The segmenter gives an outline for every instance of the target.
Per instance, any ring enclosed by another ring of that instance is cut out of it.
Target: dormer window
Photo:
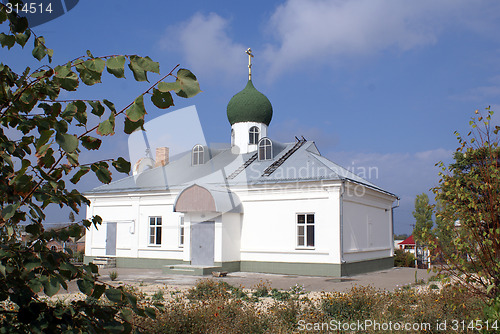
[[[259,128],[256,126],[252,126],[249,131],[249,144],[257,144],[259,140],[260,132]]]
[[[199,165],[204,163],[204,147],[201,145],[197,145],[193,148],[192,153],[192,165]]]
[[[264,138],[259,141],[258,146],[258,156],[259,160],[270,160],[272,157],[272,143],[269,138]]]

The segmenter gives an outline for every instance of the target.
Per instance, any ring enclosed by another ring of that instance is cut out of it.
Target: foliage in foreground
[[[103,137],[115,134],[115,125],[122,118],[124,133],[129,134],[143,126],[146,113],[145,97],[151,96],[151,103],[158,108],[165,109],[173,105],[172,93],[185,98],[196,95],[200,91],[196,77],[189,70],[180,69],[174,74],[175,67],[127,105],[120,108],[107,99],[97,100],[73,99],[73,94],[81,85],[92,86],[99,84],[104,71],[117,78],[125,78],[125,64],[136,81],[148,81],[148,75],[160,74],[159,64],[148,57],[133,55],[113,55],[96,57],[89,50],[85,55],[58,65],[51,64],[54,51],[47,47],[44,38],[35,34],[29,27],[26,18],[18,16],[15,11],[9,12],[5,4],[0,3],[0,43],[4,52],[23,51],[30,41],[34,44],[30,54],[42,64],[34,70],[28,67],[17,73],[13,67],[0,62],[0,303],[0,332],[30,333],[131,332],[132,313],[154,316],[154,309],[139,307],[136,296],[122,288],[111,287],[96,280],[97,267],[93,265],[77,266],[72,263],[70,253],[52,251],[47,248],[47,242],[53,239],[63,241],[81,236],[82,229],[76,224],[70,228],[46,232],[42,224],[45,218],[44,210],[50,205],[68,207],[75,213],[89,202],[82,194],[67,183],[77,184],[85,174],[94,174],[103,183],[111,182],[111,166],[118,172],[129,173],[131,164],[122,157],[97,161],[81,161],[81,152],[99,150]],[[80,291],[87,296],[87,300],[55,304],[48,303],[41,295],[53,296],[62,288],[67,289],[69,281],[76,281]],[[102,218],[95,216],[80,223],[87,228],[100,225]],[[22,239],[18,232],[20,223],[26,224],[27,239]],[[110,301],[106,304],[93,303],[103,295]],[[167,83],[168,78],[176,80]],[[8,2],[21,3],[16,0]]]
[[[347,323],[369,320],[380,323],[396,322],[413,324],[428,323],[432,325],[430,332],[438,332],[435,327],[437,323],[447,322],[450,327],[455,319],[459,319],[467,322],[485,319],[482,312],[483,304],[479,298],[454,286],[447,286],[441,289],[430,289],[426,287],[420,292],[413,288],[403,289],[392,292],[377,290],[371,287],[354,287],[346,293],[293,294],[293,286],[288,292],[292,297],[286,300],[279,300],[270,295],[266,297],[255,297],[263,292],[261,284],[251,291],[245,290],[246,298],[239,298],[230,292],[237,288],[224,282],[204,280],[184,294],[163,302],[164,310],[158,311],[156,319],[139,318],[136,323],[149,329],[151,333],[288,333],[306,328],[306,324],[317,324],[324,327],[316,332],[328,333],[333,331],[331,324],[340,322]],[[362,333],[384,333],[371,328],[365,328]],[[416,330],[408,333],[421,333]],[[464,332],[458,329],[457,333]]]
[[[500,153],[498,132],[500,127],[490,124],[493,112],[487,107],[485,117],[476,110],[476,116],[470,121],[471,131],[464,137],[456,133],[460,145],[454,155],[455,162],[446,167],[441,163],[442,170],[438,187],[433,189],[439,206],[436,207],[436,229],[422,228],[421,235],[435,254],[445,261],[444,270],[468,288],[491,300],[500,297]]]

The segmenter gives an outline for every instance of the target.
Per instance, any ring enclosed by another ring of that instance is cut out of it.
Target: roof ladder
[[[273,163],[266,169],[264,171],[262,175],[263,176],[268,176],[270,175],[278,168],[296,151],[307,141],[302,137],[302,139],[299,139],[292,148],[288,151],[279,159]]]
[[[241,166],[226,178],[227,179],[233,179],[239,174],[246,168],[254,161],[257,159],[257,153],[256,153],[253,155]]]

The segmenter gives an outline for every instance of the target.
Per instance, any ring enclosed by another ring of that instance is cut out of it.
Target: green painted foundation
[[[212,270],[232,272],[242,271],[243,272],[255,272],[294,275],[339,277],[355,275],[370,272],[393,268],[394,262],[392,257],[340,264],[312,263],[269,262],[245,261],[219,262],[215,262],[213,266],[207,266],[208,270],[187,270],[181,274],[202,275],[210,274]],[[189,267],[191,263],[179,260],[163,259],[139,258],[122,258],[118,257],[116,260],[117,267],[128,268],[165,268],[171,266]],[[84,263],[90,263],[95,257],[85,256]],[[167,269],[165,273],[173,273]]]

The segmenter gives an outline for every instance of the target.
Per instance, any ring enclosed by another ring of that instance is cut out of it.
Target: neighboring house
[[[405,240],[399,243],[398,244],[399,249],[406,250],[404,251],[409,252],[412,254],[418,259],[419,263],[419,267],[430,267],[431,261],[430,251],[427,247],[423,246],[417,246],[414,240],[413,235],[412,235]]]
[[[397,196],[378,187],[322,156],[314,142],[296,138],[292,143],[281,143],[271,139],[268,129],[273,113],[272,106],[266,96],[256,90],[250,79],[245,88],[231,99],[227,107],[228,119],[231,125],[231,144],[223,148],[196,144],[192,150],[170,162],[168,147],[156,147],[156,159],[143,158],[134,165],[134,175],[96,188],[85,194],[91,202],[86,216],[100,215],[103,220],[102,227],[89,229],[86,234],[85,261],[89,262],[98,257],[115,257],[117,267],[165,268],[168,272],[189,273],[206,273],[215,268],[219,270],[331,276],[341,276],[389,268],[393,266],[393,221],[392,206]]]
[[[399,250],[400,249],[401,249],[411,253],[415,256],[416,254],[415,250],[416,248],[416,244],[414,240],[413,235],[410,235],[408,238],[403,241],[398,243]]]

